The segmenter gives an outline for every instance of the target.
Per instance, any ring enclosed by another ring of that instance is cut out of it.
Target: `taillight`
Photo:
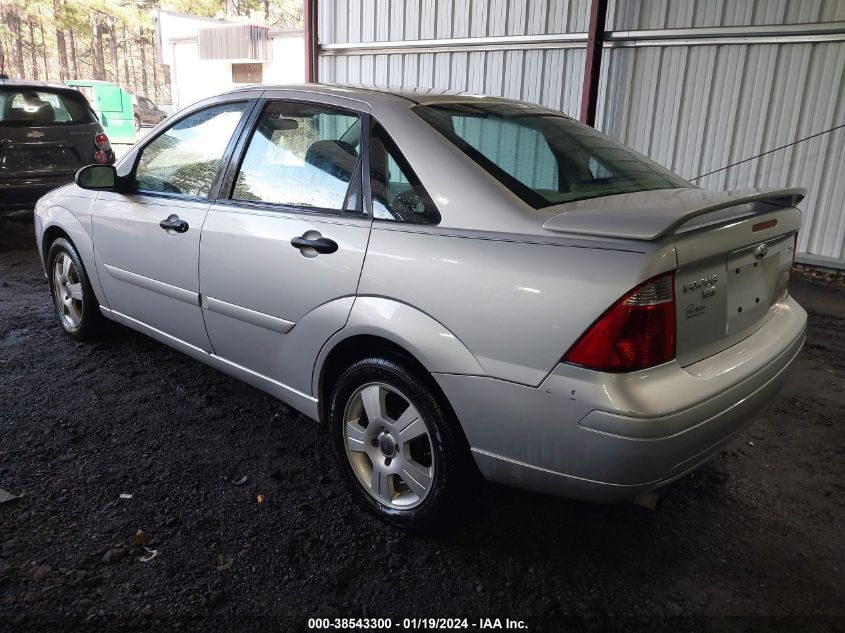
[[[100,132],[95,135],[94,139],[94,143],[98,150],[106,150],[110,148],[110,141],[108,137],[104,132]]]
[[[674,290],[674,272],[645,281],[623,297],[600,317],[571,348],[563,358],[565,362],[577,364],[592,369],[614,372],[640,370],[670,361],[675,357],[676,312]]]
[[[113,160],[114,155],[111,149],[109,137],[103,132],[99,132],[94,137],[94,143],[96,150],[94,156],[95,163],[100,164],[110,164]]]

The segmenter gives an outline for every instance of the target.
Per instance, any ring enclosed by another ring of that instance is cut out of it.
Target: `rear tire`
[[[355,362],[339,377],[331,393],[328,423],[337,464],[354,497],[361,505],[384,521],[398,527],[418,530],[448,527],[464,518],[473,498],[472,489],[478,481],[465,439],[448,407],[444,406],[431,383],[431,377],[423,375],[408,360],[401,357],[370,357]]]
[[[94,339],[103,333],[106,323],[84,267],[74,246],[68,239],[58,238],[51,244],[47,258],[47,266],[48,280],[55,311],[60,324],[67,335],[78,341],[82,341]]]
[[[140,131],[141,129],[141,121],[139,117],[135,115],[134,120],[134,129],[136,133]]]

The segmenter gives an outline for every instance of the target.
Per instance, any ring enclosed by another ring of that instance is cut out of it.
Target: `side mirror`
[[[95,190],[115,190],[118,180],[115,167],[111,165],[106,165],[92,164],[82,168],[75,174],[75,183],[80,187],[84,189]]]

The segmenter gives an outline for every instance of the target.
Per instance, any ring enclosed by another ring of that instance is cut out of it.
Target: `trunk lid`
[[[98,122],[89,124],[36,127],[4,127],[0,144],[0,178],[20,179],[54,178],[71,175],[83,166],[93,162],[94,145],[93,138],[102,129]]]
[[[544,208],[543,212],[551,212],[552,216],[542,225],[547,231],[639,240],[652,240],[675,234],[680,228],[686,231],[738,217],[756,214],[777,207],[795,206],[804,196],[807,190],[796,188],[717,192],[691,188],[678,188],[646,191],[595,198]]]
[[[785,296],[794,254],[795,237],[800,227],[801,213],[795,206],[805,196],[805,189],[791,188],[765,191],[709,192],[696,189],[680,189],[642,192],[574,203],[553,209],[559,212],[545,223],[544,228],[552,231],[647,241],[662,239],[674,246],[677,258],[675,281],[676,325],[676,359],[683,366],[700,361],[733,345],[753,333],[771,317]]]

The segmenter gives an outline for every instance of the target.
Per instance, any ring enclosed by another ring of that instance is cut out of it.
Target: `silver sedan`
[[[36,233],[59,322],[72,339],[97,336],[106,318],[131,327],[273,395],[327,427],[339,467],[358,501],[382,518],[400,526],[423,526],[450,519],[467,507],[476,477],[533,490],[602,502],[626,499],[665,485],[710,459],[736,436],[775,394],[804,342],[806,314],[787,291],[804,190],[705,192],[635,152],[558,112],[525,103],[486,97],[319,86],[244,88],[197,103],[158,126],[114,167],[94,164],[79,171],[74,184],[52,191],[36,205]]]

